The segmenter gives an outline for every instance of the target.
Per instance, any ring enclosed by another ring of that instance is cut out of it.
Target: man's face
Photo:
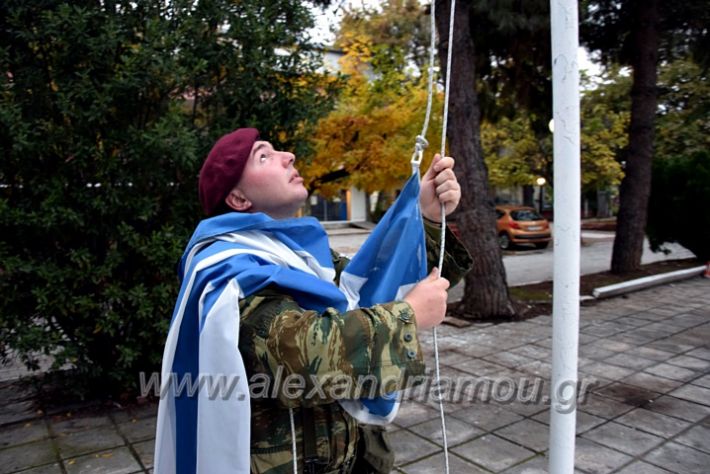
[[[309,195],[303,184],[303,180],[294,166],[295,156],[289,152],[274,150],[271,144],[265,141],[256,141],[253,146],[239,182],[230,195],[236,193],[244,206],[239,210],[231,200],[234,196],[228,197],[227,202],[231,207],[243,212],[263,212],[274,218],[280,218],[293,217]]]

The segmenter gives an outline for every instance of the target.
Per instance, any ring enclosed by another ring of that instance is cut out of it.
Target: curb
[[[706,266],[700,266],[692,268],[659,274],[597,288],[593,290],[592,294],[594,298],[601,299],[632,292],[671,282],[692,278],[705,272]]]

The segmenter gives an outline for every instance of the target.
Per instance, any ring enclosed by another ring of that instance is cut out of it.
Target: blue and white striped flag
[[[155,473],[248,473],[250,469],[250,409],[248,380],[239,348],[239,300],[271,285],[290,295],[305,309],[320,311],[332,306],[340,311],[399,299],[426,274],[426,250],[418,201],[419,177],[414,173],[398,198],[342,274],[340,288],[332,284],[335,276],[327,235],[318,221],[312,218],[274,220],[263,214],[229,213],[202,221],[191,238],[180,264],[181,286],[165,346],[161,376],[161,395],[156,432]],[[362,422],[383,424],[393,419],[399,406],[394,396],[344,402],[344,408]]]

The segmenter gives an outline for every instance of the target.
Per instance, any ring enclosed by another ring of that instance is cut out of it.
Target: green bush
[[[687,248],[703,261],[710,261],[710,151],[699,151],[689,156],[679,156],[671,158],[655,159],[654,164],[647,230],[652,248],[656,250],[662,249],[662,245],[667,242],[677,242]]]
[[[266,138],[298,151],[309,122],[328,106],[327,87],[316,70],[318,63],[308,51],[304,32],[311,22],[307,8],[296,1],[248,2],[136,2],[40,1],[8,0],[0,3],[0,235],[0,351],[5,358],[18,353],[31,368],[38,354],[52,354],[56,366],[73,365],[83,390],[122,391],[137,387],[138,371],[157,370],[177,291],[176,263],[201,213],[197,201],[197,175],[203,158],[217,137],[238,126],[255,126],[268,131]]]

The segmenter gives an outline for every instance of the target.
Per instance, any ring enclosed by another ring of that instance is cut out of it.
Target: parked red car
[[[543,249],[547,247],[552,239],[549,222],[537,212],[534,208],[525,206],[513,205],[496,205],[497,223],[497,229],[500,247],[505,250],[509,249],[518,244],[534,244],[536,248]]]

